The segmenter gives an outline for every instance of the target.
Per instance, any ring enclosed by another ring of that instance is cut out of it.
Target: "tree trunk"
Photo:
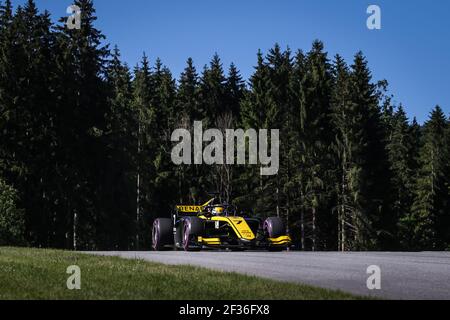
[[[304,198],[303,187],[302,182],[300,182],[301,202],[300,216],[301,232],[301,245],[302,251],[305,251],[305,237],[304,218]]]
[[[276,207],[277,217],[280,218],[280,214],[279,199],[279,188],[277,187],[276,191],[277,205]],[[278,185],[278,180],[277,183]]]
[[[316,210],[315,206],[313,206],[312,211],[312,250],[313,252],[316,251]]]
[[[342,242],[341,227],[342,213],[342,209],[340,205],[338,203],[337,217],[338,233],[338,237],[337,242],[338,246],[337,247],[339,252],[341,250]]]
[[[138,134],[138,139],[137,160],[137,186],[136,211],[136,244],[135,246],[136,250],[139,250],[139,245],[140,239],[139,235],[140,225],[140,163],[141,141],[141,127],[139,123]]]
[[[345,207],[343,207],[343,212],[341,222],[341,233],[342,231],[341,240],[342,244],[341,251],[344,252],[346,251],[345,244],[346,246],[346,242],[345,225]]]
[[[77,236],[78,238],[77,229],[77,220],[78,218],[76,210],[74,210],[73,213],[73,250],[76,251],[78,250],[78,241]]]

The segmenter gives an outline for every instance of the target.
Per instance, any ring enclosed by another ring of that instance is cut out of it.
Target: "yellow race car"
[[[288,248],[292,242],[286,231],[283,221],[277,217],[271,217],[263,220],[241,216],[237,216],[235,207],[220,201],[215,197],[203,205],[181,205],[177,206],[172,218],[159,218],[154,221],[152,231],[152,246],[153,250],[159,251],[171,248],[189,251],[198,251],[204,248],[228,249],[238,251],[250,249],[265,249],[271,251],[281,251]]]

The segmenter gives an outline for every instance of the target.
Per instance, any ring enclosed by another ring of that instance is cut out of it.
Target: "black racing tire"
[[[285,226],[281,218],[275,217],[271,217],[267,219],[266,219],[263,225],[264,232],[268,238],[277,238],[286,234],[286,231]],[[286,248],[282,246],[274,246],[268,248],[268,251],[273,252],[280,252],[282,251]]]
[[[192,247],[192,242],[193,238],[197,237],[202,235],[204,231],[204,223],[202,219],[195,217],[190,217],[184,220],[183,229],[182,245],[184,250],[187,251],[198,251],[202,248],[196,247]]]
[[[173,244],[173,224],[171,219],[163,218],[159,218],[154,221],[152,231],[152,249],[155,251],[160,251],[164,250],[166,246]]]
[[[269,238],[277,238],[286,234],[286,229],[284,224],[281,218],[275,217],[270,217],[265,220],[263,227],[264,231]]]
[[[182,222],[178,224],[176,228],[175,239],[175,249],[177,250],[181,248],[182,248],[183,240],[183,234],[184,226],[184,222]]]

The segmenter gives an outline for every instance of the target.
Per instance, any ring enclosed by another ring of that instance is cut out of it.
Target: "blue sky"
[[[301,49],[308,51],[313,39],[323,40],[331,58],[338,52],[350,62],[355,52],[362,50],[367,57],[375,80],[387,79],[396,102],[403,104],[410,118],[416,116],[420,122],[426,120],[432,108],[438,103],[450,115],[450,0],[399,0],[391,1],[371,0],[276,0],[134,0],[124,1],[94,0],[99,19],[97,25],[107,37],[109,43],[120,46],[124,60],[133,67],[138,62],[145,51],[153,61],[159,56],[177,77],[184,68],[186,59],[192,56],[199,72],[215,52],[219,53],[226,69],[231,62],[235,62],[245,78],[249,77],[256,62],[256,53],[259,48],[266,52],[276,41],[284,47],[288,46],[293,50]],[[66,15],[66,8],[73,2],[69,0],[36,0],[40,10],[48,9],[55,18]],[[366,9],[371,4],[380,5],[382,12],[382,29],[373,31],[366,29]],[[16,5],[26,1],[12,0]]]

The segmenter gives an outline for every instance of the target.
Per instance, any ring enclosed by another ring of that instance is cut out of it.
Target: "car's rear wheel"
[[[267,219],[266,219],[263,225],[264,232],[267,237],[270,238],[277,238],[282,236],[285,235],[286,231],[285,226],[281,218],[275,217],[271,217]],[[269,251],[273,251],[277,252],[281,251],[286,248],[278,246],[272,246],[274,247],[269,247]]]
[[[204,226],[203,222],[200,218],[194,217],[190,217],[184,221],[183,232],[183,236],[182,243],[184,251],[197,251],[201,249],[196,243],[195,239],[203,234]]]
[[[154,221],[152,229],[152,249],[156,251],[161,251],[165,249],[169,245],[173,244],[173,225],[171,219],[163,218],[159,218]]]
[[[264,223],[264,227],[263,227],[266,234],[269,238],[277,238],[281,236],[285,235],[286,231],[284,224],[281,218],[275,217],[271,217],[267,219],[266,219]]]

